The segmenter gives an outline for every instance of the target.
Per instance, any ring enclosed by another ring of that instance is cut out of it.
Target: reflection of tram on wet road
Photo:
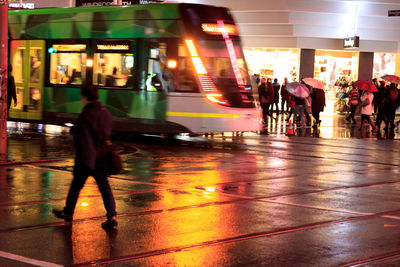
[[[255,104],[236,26],[228,10],[224,8],[192,4],[151,4],[128,6],[63,8],[59,9],[17,10],[9,11],[10,61],[13,65],[19,104],[10,111],[10,120],[31,121],[60,125],[73,122],[82,108],[80,100],[80,88],[88,83],[98,86],[100,99],[114,116],[114,128],[121,131],[159,133],[246,131],[257,131],[260,127],[259,110]]]

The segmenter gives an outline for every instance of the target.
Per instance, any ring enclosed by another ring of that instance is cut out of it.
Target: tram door
[[[12,65],[13,69],[12,73],[15,79],[17,100],[17,105],[16,107],[12,104],[9,115],[10,119],[37,120],[42,120],[42,97],[44,73],[44,57],[45,41],[41,40],[14,40],[10,42],[10,62]]]

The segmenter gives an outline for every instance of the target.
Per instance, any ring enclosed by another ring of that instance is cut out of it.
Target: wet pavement
[[[9,123],[8,142],[8,164],[0,166],[0,266],[88,266],[94,264],[116,266],[387,266],[400,266],[400,180],[399,176],[400,152],[398,133],[388,137],[383,131],[380,135],[367,129],[358,130],[357,126],[345,124],[344,117],[323,115],[320,128],[295,129],[295,136],[286,136],[288,126],[282,116],[270,121],[266,130],[259,133],[229,133],[196,137],[181,136],[174,140],[150,136],[121,137],[116,141],[121,151],[125,169],[123,173],[109,177],[116,200],[119,226],[114,230],[103,230],[100,225],[105,215],[101,197],[93,178],[89,179],[81,193],[72,226],[52,216],[51,209],[63,207],[72,176],[73,156],[72,141],[67,128]]]

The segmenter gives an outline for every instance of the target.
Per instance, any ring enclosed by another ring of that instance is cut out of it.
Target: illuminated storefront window
[[[320,80],[325,84],[325,88],[327,99],[327,106],[325,110],[326,113],[347,112],[347,96],[350,89],[351,82],[358,80],[359,52],[346,51],[316,50],[315,56],[314,73],[314,78]]]
[[[325,84],[327,88],[332,89],[335,84],[342,82],[347,82],[356,81],[358,77],[358,68],[359,52],[338,51],[322,50],[317,50],[315,56],[314,74],[314,78],[321,80]]]
[[[261,77],[273,78],[277,78],[281,84],[286,76],[290,81],[297,81],[299,77],[300,49],[289,49],[267,48],[245,48],[244,52],[249,71],[251,75],[256,74],[260,74]]]
[[[384,75],[395,75],[396,69],[396,58],[399,63],[400,59],[400,55],[398,55],[391,53],[374,53],[374,62],[373,73],[373,77],[379,79]],[[399,69],[399,64],[397,64]]]

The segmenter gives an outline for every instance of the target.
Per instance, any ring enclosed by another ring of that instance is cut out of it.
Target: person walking
[[[373,111],[373,100],[374,96],[372,92],[366,91],[364,91],[361,96],[360,99],[360,100],[362,104],[361,113],[361,124],[359,130],[361,130],[366,122],[367,122],[372,126],[373,130],[373,131],[377,131],[377,128],[372,121],[370,117]]]
[[[304,127],[306,126],[305,119],[305,99],[296,97],[293,96],[295,104],[294,111],[294,123],[292,124],[296,125],[297,117],[299,114],[301,122],[301,126],[299,127]]]
[[[385,97],[387,89],[386,89],[385,85],[385,81],[381,81],[379,82],[380,86],[378,88],[377,86],[378,92],[374,94],[374,109],[376,106],[376,117],[375,124],[378,128],[378,131],[380,128],[380,124],[381,126],[382,121],[385,121],[385,124],[387,124],[387,121],[385,119],[385,114],[384,116],[385,110]]]
[[[268,114],[269,115],[269,109],[271,102],[272,104],[273,96],[273,90],[272,85],[271,83],[267,84],[267,80],[263,77],[261,80],[261,83],[259,87],[258,86],[259,99],[263,112],[263,119],[265,125]]]
[[[312,101],[312,109],[311,107],[312,113],[313,118],[314,116],[315,122],[314,126],[319,126],[321,122],[320,117],[320,112],[323,112],[326,105],[325,94],[324,90],[322,89],[313,88],[312,91],[311,95]]]
[[[288,107],[289,109],[288,113],[288,117],[286,118],[286,122],[289,122],[291,117],[294,112],[295,104],[294,96],[289,95],[288,98]]]
[[[81,91],[81,97],[84,107],[76,122],[76,126],[70,130],[74,138],[75,154],[75,163],[73,173],[73,179],[68,194],[65,207],[61,210],[54,209],[53,212],[56,217],[63,219],[67,222],[71,222],[72,220],[75,208],[80,192],[89,176],[93,176],[99,188],[107,214],[107,220],[101,224],[104,229],[113,228],[118,225],[116,218],[115,200],[107,178],[107,173],[105,161],[105,148],[111,134],[112,126],[112,116],[98,99],[98,95],[97,88],[93,86],[86,86]]]
[[[395,127],[394,120],[395,120],[396,110],[398,108],[399,104],[399,93],[395,83],[391,83],[387,91],[386,92],[384,103],[384,117],[386,126],[385,127],[385,131],[389,130],[393,132]]]
[[[17,106],[16,89],[14,76],[12,74],[12,66],[10,63],[8,66],[8,71],[7,90],[7,116],[8,116],[12,101],[13,99],[14,101],[14,107],[16,107]]]
[[[284,83],[282,84],[280,92],[281,98],[281,113],[288,112],[289,108],[289,94],[286,89],[286,86],[288,82],[288,80],[285,76],[284,81]],[[286,109],[285,107],[286,104]]]
[[[349,101],[350,113],[348,117],[346,117],[346,121],[350,122],[351,119],[353,122],[353,124],[357,124],[356,120],[355,119],[355,115],[356,109],[358,105],[359,101],[359,90],[353,84],[352,87],[349,93]]]
[[[279,114],[279,98],[281,87],[281,85],[279,83],[277,78],[275,78],[273,84],[274,95],[273,98],[273,103],[271,111],[272,113],[275,105],[275,110],[276,114]]]

